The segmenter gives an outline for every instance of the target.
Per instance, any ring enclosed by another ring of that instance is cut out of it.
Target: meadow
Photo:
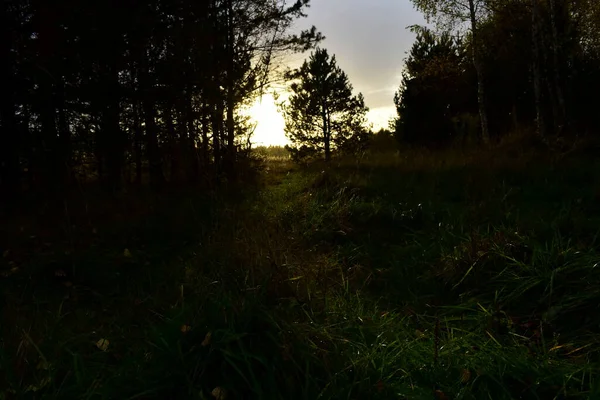
[[[113,199],[91,191],[78,192],[62,204],[40,208],[30,215],[15,217],[3,224],[3,251],[0,263],[0,399],[579,399],[600,397],[600,252],[600,159],[575,147],[550,151],[511,143],[486,150],[431,151],[404,149],[300,166],[279,155],[261,154],[253,178],[212,192],[171,188],[160,193],[136,191]]]

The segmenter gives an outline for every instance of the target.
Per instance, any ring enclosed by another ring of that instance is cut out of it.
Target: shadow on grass
[[[159,196],[143,195],[110,200],[94,196],[96,215],[72,202],[35,230],[22,219],[6,225],[9,241],[2,268],[3,313],[0,381],[7,389],[6,398],[224,398],[279,398],[284,399],[391,398],[571,398],[590,396],[597,387],[599,321],[595,312],[600,296],[597,241],[600,213],[597,204],[598,165],[573,161],[500,160],[487,164],[458,157],[443,159],[390,157],[312,166],[301,170],[281,161],[264,168],[262,186],[210,195],[176,191]]]

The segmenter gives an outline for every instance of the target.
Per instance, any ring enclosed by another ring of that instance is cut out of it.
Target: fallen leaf
[[[184,334],[190,331],[191,329],[192,328],[188,325],[184,324],[185,325],[182,325],[180,329],[183,334],[184,332]]]
[[[201,344],[204,347],[210,345],[211,341],[212,332],[208,332],[205,337]]]
[[[69,281],[67,281],[63,283],[65,287],[72,287],[73,285],[73,283]]]
[[[461,381],[462,383],[466,383],[470,380],[471,376],[471,373],[469,369],[464,369],[461,374]]]
[[[45,377],[40,381],[39,385],[29,385],[25,390],[25,392],[36,392],[42,389],[51,382],[51,378],[49,377]]]
[[[212,391],[211,393],[213,397],[214,397],[218,400],[224,400],[226,396],[226,390],[220,387],[215,387]]]
[[[96,390],[101,388],[102,386],[101,381],[97,379],[95,379],[92,383],[90,388],[93,390]]]
[[[49,369],[49,365],[46,361],[42,360],[40,360],[36,367],[36,369],[41,370],[47,370]]]
[[[127,258],[131,258],[132,256],[132,255],[129,249],[125,248],[123,254],[124,257]]]
[[[448,400],[448,398],[445,394],[445,393],[440,390],[435,390],[435,393],[436,399],[441,400]]]
[[[109,341],[106,339],[99,339],[96,343],[96,347],[102,351],[107,351],[109,345]]]

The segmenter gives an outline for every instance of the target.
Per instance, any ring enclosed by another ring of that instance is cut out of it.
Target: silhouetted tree
[[[273,67],[272,59],[283,52],[308,50],[324,38],[313,28],[293,35],[289,32],[295,20],[304,16],[309,0],[286,1],[242,0],[152,0],[144,2],[105,0],[86,2],[72,0],[28,1],[6,0],[0,7],[0,79],[2,91],[0,110],[0,190],[4,198],[26,187],[58,195],[76,180],[100,179],[111,190],[116,190],[125,182],[142,182],[147,178],[156,186],[168,179],[196,182],[202,175],[209,181],[226,167],[231,175],[236,169],[236,149],[241,145],[247,123],[239,114],[240,106],[247,104],[268,85]]]
[[[394,98],[398,116],[396,131],[398,138],[404,142],[434,146],[446,145],[459,134],[467,134],[467,132],[458,132],[453,123],[456,119],[476,110],[470,90],[470,66],[465,47],[462,40],[447,33],[437,36],[429,28],[413,27],[417,34],[417,38],[410,51],[406,63],[402,83]]]
[[[355,96],[351,93],[353,89],[346,74],[337,66],[335,56],[330,57],[326,50],[317,48],[300,68],[286,73],[286,78],[294,82],[289,86],[292,94],[286,103],[282,106],[285,122],[285,133],[292,143],[288,148],[295,156],[300,158],[311,155],[324,154],[325,160],[330,161],[333,149],[351,151],[361,147],[366,141],[367,132],[366,123],[366,114],[368,110],[364,103],[364,99],[361,93]]]
[[[486,81],[481,55],[484,46],[479,37],[479,19],[484,10],[485,0],[412,0],[414,5],[423,12],[427,19],[435,19],[443,24],[449,24],[452,26],[458,23],[468,22],[471,36],[471,55],[473,64],[477,73],[477,95],[481,126],[481,133],[484,144],[489,142],[489,130],[486,101],[487,94],[485,89]]]

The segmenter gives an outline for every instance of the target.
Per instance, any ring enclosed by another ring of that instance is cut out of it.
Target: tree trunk
[[[189,156],[190,161],[189,166],[189,178],[190,182],[197,182],[199,174],[199,165],[197,144],[198,140],[195,127],[195,120],[193,111],[192,98],[190,94],[190,89],[188,89],[186,93],[185,106],[184,104],[187,125],[188,143],[190,155]]]
[[[105,137],[105,141],[104,154],[106,158],[107,176],[107,181],[108,185],[111,190],[116,190],[120,189],[122,178],[122,170],[124,158],[124,152],[125,138],[120,128],[120,85],[118,79],[118,74],[117,63],[115,51],[112,51],[106,65],[104,65],[105,70],[103,94],[104,104],[104,108],[102,116],[102,132]]]
[[[140,57],[140,70],[139,72],[142,101],[141,99],[144,116],[146,135],[146,145],[149,168],[150,184],[156,188],[164,183],[164,177],[161,158],[159,150],[158,139],[158,130],[156,124],[156,114],[154,100],[154,94],[152,88],[148,71],[147,60],[147,56],[143,48]]]
[[[227,41],[226,45],[227,51],[227,108],[226,112],[227,128],[227,172],[230,176],[234,174],[235,161],[236,157],[235,150],[235,136],[234,113],[235,104],[234,103],[234,86],[235,84],[233,75],[234,69],[235,56],[234,52],[233,11],[232,2],[231,0],[227,0]]]
[[[72,159],[71,137],[71,133],[66,113],[65,87],[64,80],[61,76],[58,81],[57,92],[57,96],[56,100],[58,112],[58,127],[59,135],[57,144],[60,179],[65,186],[69,186],[73,180]]]
[[[154,105],[146,96],[142,101],[144,112],[144,118],[146,130],[146,142],[149,165],[150,184],[156,187],[161,185],[164,181],[161,158],[160,156],[158,142],[156,121]]]
[[[202,132],[201,155],[202,165],[205,169],[209,164],[209,137],[208,139],[210,128],[210,111],[209,106],[204,104],[202,111]]]
[[[140,108],[139,101],[136,99],[133,104],[133,120],[134,142],[135,173],[135,184],[140,185],[142,182],[142,144],[143,136],[140,118],[141,113]]]
[[[331,158],[330,136],[329,127],[327,119],[327,106],[324,100],[321,106],[321,113],[323,128],[322,126],[323,132],[324,145],[325,155],[325,162],[329,162]]]
[[[36,75],[38,84],[37,95],[38,103],[37,107],[41,129],[43,158],[42,156],[43,178],[42,186],[47,195],[51,193],[54,195],[60,190],[58,187],[60,183],[59,175],[59,160],[57,152],[58,144],[58,133],[56,125],[56,111],[54,101],[54,88],[55,72],[53,56],[56,43],[56,38],[55,31],[52,27],[51,12],[45,13],[41,12],[37,19],[39,34],[39,57],[37,62],[41,65]]]
[[[177,141],[175,129],[173,121],[172,105],[169,104],[165,106],[163,117],[167,128],[168,139],[167,140],[170,156],[170,181],[176,181],[179,167],[178,153],[177,148]]]
[[[2,93],[0,96],[0,202],[13,200],[17,192],[19,185],[19,162],[17,144],[18,133],[17,128],[14,79],[14,62],[11,49],[12,45],[13,21],[9,19],[8,10],[8,4],[3,1],[0,11],[0,31],[2,35],[0,38],[0,78],[2,81]]]
[[[557,103],[557,115],[555,115],[556,126],[555,128],[557,134],[562,134],[566,120],[566,108],[565,101],[561,85],[558,50],[559,52],[559,44],[558,42],[559,38],[556,23],[556,0],[550,0],[551,28],[552,33],[553,67],[553,79],[555,94]]]
[[[538,0],[531,0],[532,10],[532,37],[533,73],[533,79],[536,114],[536,132],[540,137],[545,138],[546,136],[546,130],[545,117],[543,109],[542,97],[542,93],[540,51],[540,32],[539,28],[540,18]]]
[[[212,115],[212,129],[213,151],[213,162],[215,177],[217,182],[219,181],[219,177],[221,172],[221,140],[220,140],[222,128],[222,107],[215,103]]]
[[[520,131],[519,130],[519,124],[518,113],[516,104],[516,100],[515,102],[513,102],[511,115],[513,124],[513,130],[516,132]]]
[[[490,139],[488,119],[486,107],[485,76],[483,66],[480,57],[480,47],[477,23],[476,18],[475,0],[468,0],[469,5],[471,28],[473,41],[472,46],[472,60],[477,74],[478,86],[478,104],[481,123],[483,143],[487,145]]]

